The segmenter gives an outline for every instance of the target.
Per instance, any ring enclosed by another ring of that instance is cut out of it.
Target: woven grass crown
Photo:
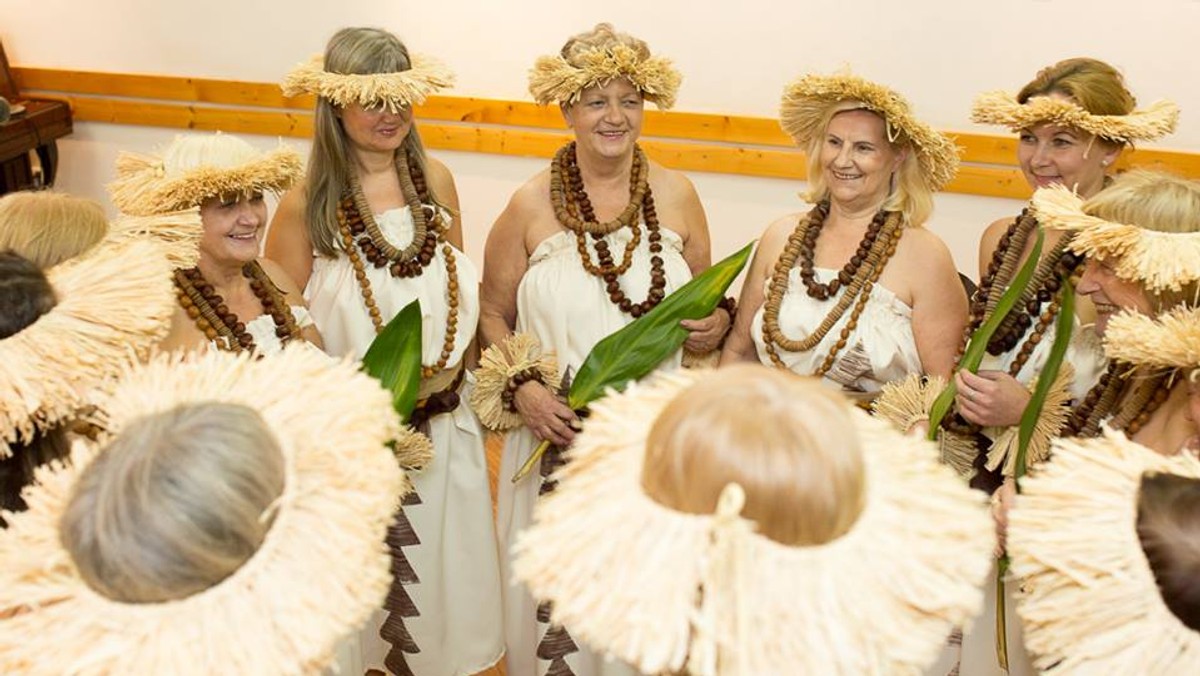
[[[972,121],[983,124],[992,124],[1007,127],[1014,133],[1041,124],[1050,123],[1077,128],[1118,144],[1155,140],[1174,132],[1178,121],[1179,109],[1175,103],[1165,100],[1157,101],[1144,110],[1137,110],[1125,115],[1094,115],[1073,101],[1063,98],[1047,96],[1033,96],[1022,105],[1012,93],[1001,90],[982,93],[975,99],[971,114]]]
[[[400,109],[424,103],[427,97],[454,84],[455,76],[444,64],[428,55],[412,54],[410,69],[391,73],[349,74],[325,71],[323,56],[317,55],[300,64],[285,76],[282,87],[285,97],[307,93],[326,98],[339,108],[354,104],[367,108],[383,106],[393,113]]]
[[[665,110],[673,107],[682,78],[669,59],[651,56],[645,57],[628,45],[618,44],[589,50],[573,58],[574,64],[560,55],[539,57],[529,73],[529,90],[536,102],[543,105],[551,103],[570,105],[576,103],[585,89],[605,85],[614,79],[624,77],[648,100]]]

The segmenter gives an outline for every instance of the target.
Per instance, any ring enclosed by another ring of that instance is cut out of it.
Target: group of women
[[[0,664],[31,671],[136,671],[213,666],[188,638],[187,617],[203,612],[216,633],[190,637],[244,670],[469,675],[505,662],[508,674],[727,673],[993,673],[992,623],[977,621],[995,540],[978,487],[991,493],[1002,550],[1014,493],[1025,490],[1011,521],[1015,585],[1031,607],[1027,644],[1039,669],[1088,669],[1113,659],[1135,660],[1153,635],[1163,671],[1197,658],[1200,626],[1186,521],[1200,506],[1192,391],[1200,359],[1200,185],[1161,173],[1113,171],[1126,147],[1170,133],[1178,113],[1168,102],[1138,110],[1118,71],[1096,59],[1071,59],[1048,67],[1018,93],[980,96],[973,117],[1019,132],[1018,162],[1036,196],[1025,212],[987,227],[980,242],[979,288],[969,294],[943,242],[922,226],[959,164],[953,141],[920,121],[900,94],[854,75],[807,75],[785,88],[780,123],[808,156],[808,211],[779,218],[763,232],[737,302],[727,298],[709,316],[683,320],[688,340],[644,382],[595,405],[585,426],[562,394],[596,343],[644,315],[712,263],[707,220],[690,180],[648,158],[638,145],[646,100],[669,109],[682,78],[642,41],[601,23],[534,64],[529,89],[538,103],[559,105],[573,139],[513,196],[489,232],[481,277],[466,255],[454,176],[422,147],[412,107],[452,81],[448,71],[380,29],[346,28],[284,80],[284,93],[315,95],[314,141],[306,172],[294,150],[258,151],[232,135],[181,136],[159,156],[122,155],[110,190],[114,204],[133,219],[111,225],[91,206],[33,194],[0,199],[0,258],[1,350],[26,366],[0,374],[7,509],[0,555],[22,558],[0,596],[0,634],[38,630],[74,637],[66,654],[45,643],[0,643]],[[1143,614],[1158,624],[1120,643],[1129,622],[1094,620],[1089,631],[1118,645],[1107,655],[1080,648],[1080,560],[1049,555],[1082,520],[1131,563],[1112,575],[1162,592]],[[398,432],[380,388],[318,354],[360,360],[387,323],[414,299],[421,305],[422,375],[411,426],[429,439],[431,454],[393,442],[403,474],[384,447]],[[1073,330],[1030,441],[1018,429],[1062,325]],[[484,449],[485,428],[505,432],[497,515],[493,520]],[[979,369],[955,368],[977,328],[998,322]],[[161,485],[190,485],[209,509],[171,518],[185,501]],[[930,407],[948,382],[957,387],[952,408],[930,435]],[[1023,264],[1037,256],[1013,309],[992,321]],[[540,444],[549,442],[537,476],[509,482]],[[690,356],[710,354],[718,371],[675,372]],[[1077,502],[1116,489],[1109,511],[1080,509]],[[1019,671],[1024,654],[1014,629],[1007,667]],[[264,192],[283,194],[269,230]],[[100,439],[70,454],[66,435]],[[192,356],[159,357],[139,367],[151,348]],[[242,466],[218,446],[257,458]],[[82,333],[97,345],[90,354],[73,342]],[[1036,478],[1021,480],[1021,448]],[[167,565],[150,551],[181,550]],[[130,604],[167,602],[148,615]],[[113,318],[84,310],[99,302]]]

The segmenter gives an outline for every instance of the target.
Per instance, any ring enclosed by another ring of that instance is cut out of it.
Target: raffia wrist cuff
[[[543,354],[540,341],[531,335],[522,333],[514,333],[501,343],[495,344],[485,350],[476,373],[476,385],[470,397],[470,402],[480,421],[487,429],[498,432],[507,431],[523,424],[522,416],[505,406],[504,395],[509,389],[510,380],[532,368],[540,375],[540,381],[551,389],[556,389],[559,381],[558,365],[553,355]]]

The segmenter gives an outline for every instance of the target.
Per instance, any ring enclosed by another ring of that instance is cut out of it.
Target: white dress
[[[468,373],[459,391],[462,403],[451,413],[436,416],[429,421],[435,456],[426,468],[410,476],[422,503],[403,508],[421,543],[404,550],[420,582],[405,587],[421,615],[404,620],[420,652],[404,655],[415,676],[458,676],[482,671],[498,661],[503,650],[499,567],[482,430],[467,402],[473,380]],[[361,358],[376,336],[349,259],[345,255],[334,258],[317,257],[304,295],[330,355]],[[418,278],[393,278],[386,268],[366,267],[374,297],[385,322],[416,298],[421,302],[423,364],[435,364],[443,347],[448,310],[446,298],[447,269],[441,245],[435,258]],[[446,371],[459,364],[473,338],[479,317],[478,274],[470,260],[456,249],[455,258],[459,283],[459,304],[456,340]],[[360,643],[338,657],[342,673],[361,674],[367,668],[384,669],[383,660],[390,646],[377,635],[385,614],[381,609],[360,633]],[[401,249],[412,241],[414,228],[408,206],[374,216],[381,230],[391,244]]]
[[[517,331],[536,335],[544,349],[556,354],[560,369],[576,371],[596,343],[633,320],[610,301],[604,281],[588,273],[581,264],[574,234],[563,230],[540,243],[531,256],[517,293]],[[506,667],[510,676],[542,676],[551,664],[536,657],[535,651],[548,625],[536,622],[536,605],[526,588],[513,582],[508,554],[520,531],[531,522],[534,503],[542,482],[536,469],[516,486],[509,481],[539,443],[529,430],[522,426],[507,433],[499,474],[498,530],[505,554],[502,558],[505,599]],[[600,657],[573,638],[580,651],[565,658],[575,676],[621,675],[638,673],[632,667]],[[636,303],[646,298],[650,283],[650,254],[645,236],[633,254],[631,266],[620,279],[622,290]],[[682,239],[670,229],[661,228],[667,293],[689,281],[691,273],[682,255]],[[630,237],[630,230],[623,228],[605,237],[615,258],[621,255]],[[663,367],[677,367],[681,359],[678,353]],[[580,538],[600,537],[604,534],[580,533]]]
[[[268,314],[263,314],[246,323],[246,331],[253,337],[256,354],[263,356],[275,354],[283,350],[283,343],[275,332],[276,327],[273,318]],[[292,305],[290,309],[294,319],[301,330],[307,328],[315,324],[310,314],[304,306]]]
[[[825,384],[854,392],[875,393],[885,384],[922,371],[912,328],[912,309],[888,289],[876,282],[855,327],[823,380]],[[780,308],[779,326],[784,335],[793,340],[800,340],[815,330],[836,305],[840,295],[821,301],[808,296],[798,268],[792,268]],[[839,341],[841,331],[850,319],[853,304],[814,348],[804,352],[790,352],[776,346],[778,356],[791,371],[803,375],[813,374],[825,360],[833,346]],[[761,363],[772,365],[763,340],[763,303],[752,321],[751,332]],[[815,271],[817,281],[828,284],[838,271],[818,267]]]

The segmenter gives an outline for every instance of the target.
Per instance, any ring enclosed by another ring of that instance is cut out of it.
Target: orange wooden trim
[[[106,73],[19,67],[11,69],[20,89],[68,99],[80,120],[308,138],[312,133],[313,96],[283,97],[278,84],[170,76]],[[643,144],[663,164],[682,169],[764,177],[803,178],[803,158],[772,118],[647,110]],[[550,157],[566,136],[560,111],[529,102],[435,95],[416,109],[424,139],[433,148],[511,155]],[[949,132],[963,149],[964,165],[957,179],[946,188],[952,192],[1024,199],[1031,193],[1016,168],[1017,139],[1013,136]],[[1146,166],[1200,179],[1200,153],[1152,149],[1124,152],[1118,166]]]

